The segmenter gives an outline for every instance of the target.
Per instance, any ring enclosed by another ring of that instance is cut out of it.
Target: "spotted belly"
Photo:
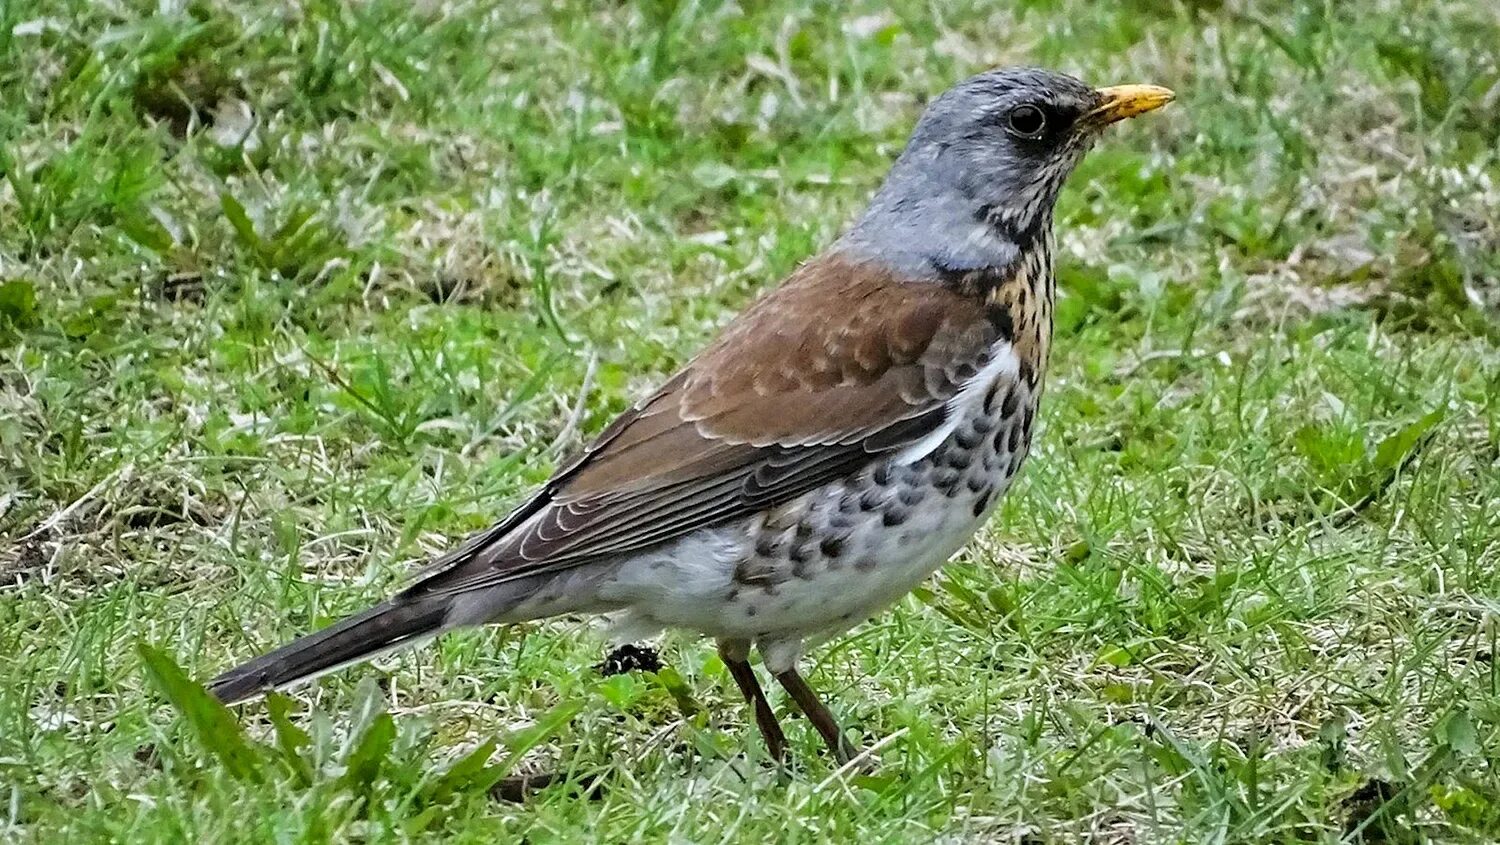
[[[643,628],[683,627],[718,637],[754,639],[829,636],[863,621],[910,591],[961,548],[990,515],[1029,451],[1035,396],[1023,385],[1003,384],[985,394],[936,447],[916,459],[886,459],[849,478],[815,490],[764,514],[710,531],[700,532],[621,564],[599,587],[600,599],[626,610],[631,622]]]

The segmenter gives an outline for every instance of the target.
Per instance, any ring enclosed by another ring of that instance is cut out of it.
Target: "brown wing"
[[[934,284],[902,282],[879,270],[832,256],[809,263],[737,319],[710,347],[652,396],[616,420],[589,449],[510,516],[438,562],[406,594],[453,593],[635,551],[778,504],[860,469],[875,455],[914,442],[941,425],[948,400],[985,364],[997,335],[979,302]]]

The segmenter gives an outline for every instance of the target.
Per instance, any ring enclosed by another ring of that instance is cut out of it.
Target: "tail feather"
[[[350,664],[369,659],[381,653],[417,642],[442,631],[449,603],[441,600],[416,601],[393,599],[382,603],[364,612],[345,619],[223,673],[209,684],[209,690],[225,703],[239,702],[272,690],[302,682]]]

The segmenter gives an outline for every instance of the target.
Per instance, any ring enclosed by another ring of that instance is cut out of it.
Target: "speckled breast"
[[[740,610],[737,628],[754,633],[795,630],[813,634],[854,624],[905,594],[955,553],[987,519],[1028,453],[1036,402],[1035,391],[1027,383],[1004,379],[993,385],[946,439],[926,455],[905,465],[893,460],[812,493],[749,522],[752,548],[736,568],[727,600]]]

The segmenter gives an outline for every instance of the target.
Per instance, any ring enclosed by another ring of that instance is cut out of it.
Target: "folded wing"
[[[578,458],[510,516],[431,566],[426,575],[402,594],[404,598],[460,593],[531,575],[625,555],[780,504],[867,466],[872,457],[915,442],[942,426],[950,398],[996,354],[997,334],[979,302],[933,283],[902,281],[872,266],[831,256],[809,263],[731,324],[717,340],[654,395],[620,417]]]

